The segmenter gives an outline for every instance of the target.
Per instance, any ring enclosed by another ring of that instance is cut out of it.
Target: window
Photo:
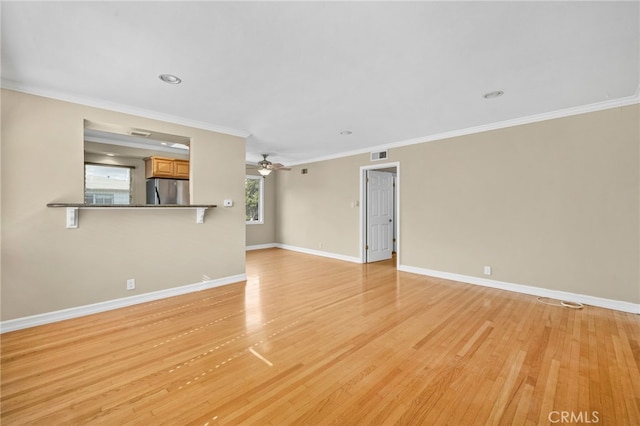
[[[264,178],[260,176],[246,176],[245,182],[246,218],[246,224],[263,224],[263,192]]]
[[[130,167],[93,164],[85,164],[85,204],[130,204],[131,196],[131,172]]]

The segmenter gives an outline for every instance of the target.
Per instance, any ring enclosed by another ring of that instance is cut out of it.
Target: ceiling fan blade
[[[272,165],[272,169],[275,170],[291,170],[291,168],[287,167],[280,163],[275,163]]]

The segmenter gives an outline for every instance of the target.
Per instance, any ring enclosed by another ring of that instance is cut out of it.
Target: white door
[[[367,219],[366,254],[367,262],[373,262],[383,260],[391,259],[393,247],[393,174],[388,172],[382,172],[370,170],[367,173]]]

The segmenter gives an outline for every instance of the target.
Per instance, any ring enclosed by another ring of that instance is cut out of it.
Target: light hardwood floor
[[[535,297],[399,272],[388,262],[360,265],[275,249],[247,253],[248,281],[214,289],[2,335],[1,425],[35,424],[50,425],[84,424],[197,425],[216,424],[297,425],[406,424],[442,425],[509,424],[563,424],[562,419],[610,425],[640,425],[640,316],[592,307],[577,310],[540,304]]]

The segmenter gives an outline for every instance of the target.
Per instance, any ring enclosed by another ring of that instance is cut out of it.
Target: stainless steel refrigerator
[[[146,204],[168,204],[189,205],[190,203],[189,188],[189,181],[176,179],[155,178],[153,179],[148,179],[146,183]]]

